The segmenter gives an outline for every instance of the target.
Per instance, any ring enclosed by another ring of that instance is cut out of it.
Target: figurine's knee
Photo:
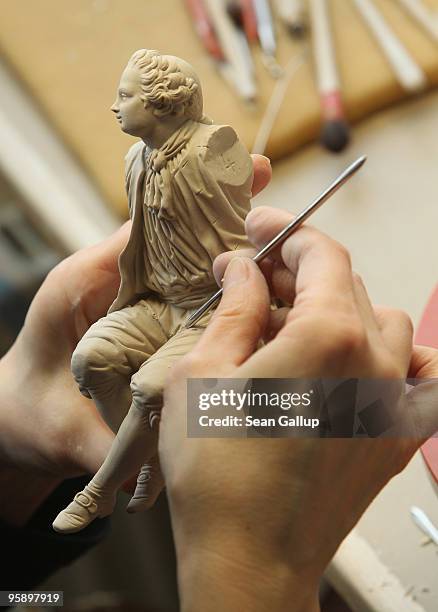
[[[71,365],[72,372],[82,394],[90,398],[88,390],[98,387],[114,377],[119,362],[121,358],[120,352],[114,344],[104,338],[88,338],[84,337],[77,346],[72,356]]]
[[[163,390],[162,384],[154,380],[152,376],[145,376],[145,373],[140,370],[131,378],[131,388],[133,404],[140,410],[148,414],[154,413],[161,410],[162,406]]]

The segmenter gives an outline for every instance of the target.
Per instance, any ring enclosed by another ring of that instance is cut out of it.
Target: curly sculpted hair
[[[133,54],[128,63],[128,67],[139,69],[141,80],[142,94],[141,98],[146,108],[150,106],[157,117],[164,117],[172,114],[176,114],[181,110],[191,119],[199,121],[202,117],[202,95],[200,86],[192,77],[182,71],[172,56],[164,56],[154,50],[140,49]]]

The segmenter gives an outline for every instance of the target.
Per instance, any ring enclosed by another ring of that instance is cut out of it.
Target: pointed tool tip
[[[361,168],[367,159],[367,155],[362,155],[351,164],[346,170],[343,175],[344,178],[346,176],[349,177],[356,172]]]
[[[365,155],[361,155],[356,161],[356,163],[357,167],[361,167],[366,161],[367,160],[367,156]]]

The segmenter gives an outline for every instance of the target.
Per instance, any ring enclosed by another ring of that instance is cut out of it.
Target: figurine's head
[[[123,131],[134,136],[144,137],[148,135],[148,130],[153,129],[157,122],[181,123],[188,119],[201,121],[203,116],[203,102],[201,86],[198,78],[190,64],[174,56],[162,55],[156,51],[143,49],[135,52],[130,59],[122,75],[120,82],[116,100],[110,109],[115,113]]]

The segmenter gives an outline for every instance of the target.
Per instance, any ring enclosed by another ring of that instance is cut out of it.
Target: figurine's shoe
[[[149,496],[142,496],[144,497],[137,496],[133,496],[126,507],[126,511],[129,513],[138,513],[147,510],[151,507],[150,498]]]
[[[135,491],[133,496],[129,502],[126,509],[128,513],[137,513],[149,509],[151,505],[151,499],[148,486],[152,476],[151,473],[151,469],[149,465],[143,465],[138,476]]]
[[[52,525],[54,530],[61,533],[74,533],[83,529],[88,525],[96,518],[102,518],[111,514],[114,508],[116,501],[116,495],[104,497],[92,491],[87,485],[84,490],[76,494],[72,502],[63,510],[56,517]]]

